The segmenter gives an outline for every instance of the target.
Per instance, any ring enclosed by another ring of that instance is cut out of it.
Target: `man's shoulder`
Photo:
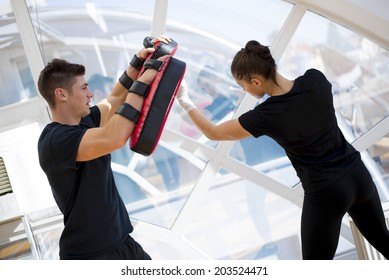
[[[43,129],[40,136],[39,141],[40,142],[46,137],[49,135],[50,135],[57,129],[61,126],[61,124],[56,122],[52,122],[48,124],[47,124]]]
[[[38,141],[38,145],[41,145],[45,143],[47,144],[51,143],[52,144],[57,144],[64,141],[66,139],[78,138],[77,134],[78,135],[83,133],[82,132],[86,129],[84,129],[79,125],[70,125],[62,124],[57,122],[53,122],[51,123],[46,125],[46,126],[42,131]]]
[[[97,107],[99,106],[94,106],[90,108],[90,114],[86,116],[81,119],[80,125],[89,128],[96,127],[100,126],[100,122],[101,116],[100,109]]]

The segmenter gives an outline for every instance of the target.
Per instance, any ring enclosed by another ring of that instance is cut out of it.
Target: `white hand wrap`
[[[181,84],[177,92],[176,98],[179,103],[179,104],[184,111],[187,112],[191,111],[191,110],[196,108],[196,107],[189,97],[188,94],[188,90],[187,85],[185,80],[182,80]]]

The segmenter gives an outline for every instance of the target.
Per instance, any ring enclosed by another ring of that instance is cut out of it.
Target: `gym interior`
[[[211,103],[213,97],[199,80],[204,74],[220,93],[228,97],[233,106],[220,105],[212,120],[216,123],[237,117],[264,100],[258,100],[247,94],[236,84],[230,73],[230,64],[235,53],[252,39],[269,46],[281,73],[292,80],[310,68],[317,68],[325,74],[332,84],[334,104],[339,125],[346,138],[359,151],[377,186],[385,213],[389,220],[389,30],[389,2],[385,0],[364,1],[360,0],[213,0],[76,1],[72,0],[0,0],[0,253],[0,259],[58,260],[58,242],[63,226],[63,218],[54,200],[46,177],[38,164],[37,141],[44,126],[50,122],[50,110],[36,88],[39,72],[54,57],[85,65],[87,80],[99,75],[115,82],[126,68],[133,55],[141,48],[144,37],[166,34],[179,44],[175,57],[187,63],[185,77],[192,100],[201,111]],[[249,138],[239,141],[212,141],[204,137],[175,101],[172,107],[156,150],[149,157],[130,151],[128,145],[112,154],[112,167],[118,188],[135,228],[133,236],[154,259],[165,260],[301,260],[300,219],[303,194],[301,184],[283,149],[269,137]],[[384,259],[364,240],[347,215],[343,219],[340,239],[335,260]]]

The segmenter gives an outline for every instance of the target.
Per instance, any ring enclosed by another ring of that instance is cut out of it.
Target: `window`
[[[3,15],[1,13],[0,30],[1,35],[0,42],[0,57],[1,61],[0,80],[0,86],[2,90],[0,97],[0,108],[9,105],[23,101],[36,96],[36,90],[31,83],[32,77],[30,70],[28,67],[26,55],[25,55],[18,28],[16,24],[14,16],[10,9],[4,9]],[[23,65],[23,67],[19,69],[19,65]]]
[[[10,183],[5,165],[2,157],[0,157],[0,196],[10,193],[12,193],[12,188]]]
[[[292,79],[303,74],[308,68],[316,68],[324,72],[328,79],[332,83],[335,107],[340,123],[341,128],[347,139],[352,142],[386,117],[389,111],[389,84],[388,80],[389,72],[389,52],[363,37],[323,17],[311,12],[307,12],[279,64],[283,72]]]

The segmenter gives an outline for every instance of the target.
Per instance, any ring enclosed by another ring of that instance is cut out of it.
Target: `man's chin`
[[[88,108],[85,112],[83,116],[84,117],[90,114],[90,109]]]

